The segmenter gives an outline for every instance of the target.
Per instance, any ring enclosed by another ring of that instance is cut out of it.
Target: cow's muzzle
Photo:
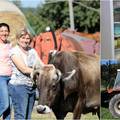
[[[42,114],[46,114],[51,112],[52,111],[48,106],[44,105],[37,105],[36,108],[38,113]]]

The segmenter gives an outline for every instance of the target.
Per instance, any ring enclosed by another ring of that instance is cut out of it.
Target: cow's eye
[[[56,90],[56,84],[53,84],[52,87],[53,90]]]

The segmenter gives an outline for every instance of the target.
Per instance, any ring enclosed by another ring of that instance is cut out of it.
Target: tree
[[[100,1],[98,0],[88,0],[90,1],[82,0],[83,1],[79,0],[79,2],[77,2],[77,5],[75,1],[74,8],[75,22],[76,28],[79,30],[77,31],[91,32],[89,33],[93,32],[100,31],[100,15],[99,11],[100,5]]]
[[[69,12],[69,8],[68,1],[57,2],[52,0],[51,0],[52,2],[50,4],[50,0],[45,0],[46,4],[43,4],[39,6],[35,9],[27,9],[24,12],[30,24],[33,28],[37,34],[41,32],[44,32],[46,27],[49,26],[50,26],[55,30],[61,28],[65,29],[70,27]],[[86,32],[93,33],[97,31],[100,31],[100,16],[99,12],[100,6],[100,0],[91,0],[87,1],[83,0],[75,0],[73,1],[74,15],[75,29],[78,31],[82,32]],[[49,1],[49,5],[48,3]]]
[[[56,3],[46,4],[41,7],[38,7],[37,10],[38,16],[40,16],[45,19],[46,19],[48,25],[52,27],[53,29],[57,29],[62,27],[63,28],[68,28],[69,26],[69,18],[68,20],[69,16],[68,6],[67,2],[59,2],[61,3]]]
[[[38,16],[38,15],[35,8],[26,8],[22,9],[29,23],[37,35],[38,34],[41,32],[45,32],[46,25],[47,26],[48,26],[53,23],[48,22],[48,20],[41,16]]]
[[[100,17],[99,12],[94,11],[91,9],[87,9],[90,8],[94,8],[98,10],[99,11],[100,6],[100,2],[99,0],[89,1],[81,0],[77,0],[77,2],[74,1],[73,3],[74,11],[75,29],[77,29],[78,31],[91,32],[95,32],[100,30]],[[66,2],[55,2],[43,5],[43,6],[37,8],[37,12],[39,16],[43,16],[42,17],[47,19],[50,23],[52,22],[54,29],[63,28],[69,28],[70,24],[69,15],[68,1],[64,1]],[[51,0],[46,0],[46,3],[50,1]],[[81,3],[85,6],[80,6],[82,5],[78,3]]]

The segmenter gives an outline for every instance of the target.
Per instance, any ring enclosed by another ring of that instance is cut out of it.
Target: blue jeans
[[[22,120],[28,120],[28,119],[30,120],[31,118],[31,116],[35,100],[35,89],[31,87],[24,85],[13,85],[9,83],[9,92],[11,96],[12,99],[12,103],[14,108],[14,119],[17,120],[21,119]]]
[[[10,98],[8,92],[8,83],[10,79],[10,77],[8,76],[0,76],[0,118],[3,114],[3,119],[6,120],[10,120]]]

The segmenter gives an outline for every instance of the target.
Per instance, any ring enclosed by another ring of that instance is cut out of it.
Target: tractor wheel
[[[114,118],[120,118],[120,94],[116,94],[118,95],[114,95],[111,99],[109,103],[109,110]]]

